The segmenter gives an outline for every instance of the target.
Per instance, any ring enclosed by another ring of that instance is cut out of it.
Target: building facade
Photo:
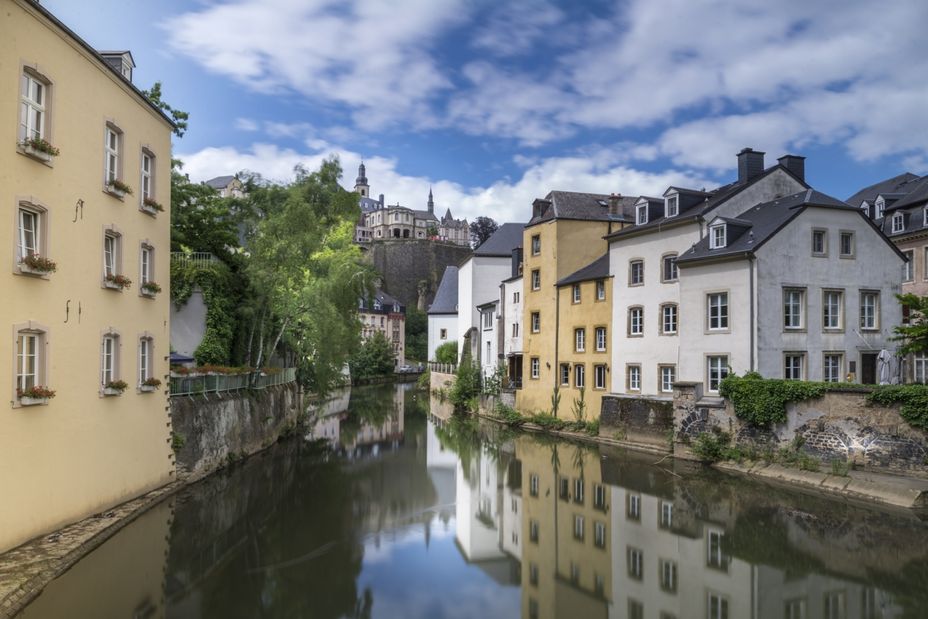
[[[456,341],[457,333],[458,309],[458,269],[455,265],[446,267],[432,304],[428,307],[428,360],[432,361],[436,360],[436,349],[443,344]]]
[[[8,509],[0,510],[0,551],[170,482],[173,468],[165,385],[168,353],[171,121],[131,83],[133,61],[129,52],[98,53],[37,3],[24,0],[5,1],[0,53],[0,81],[8,86],[0,103],[5,148],[0,150],[0,193],[8,206],[9,222],[0,232],[0,245],[8,249],[9,268],[0,280],[4,300],[0,321],[7,325],[7,354],[0,359],[0,373],[7,375],[9,411],[0,418],[0,482]]]
[[[362,328],[362,339],[367,340],[379,332],[391,343],[395,357],[394,362],[395,369],[405,364],[405,307],[396,299],[380,290],[377,290],[371,299],[363,299],[359,301],[358,317]]]
[[[523,292],[523,284],[521,254],[520,249],[514,267],[515,275],[501,283],[501,322],[503,349],[503,355],[507,368],[508,383],[507,387],[519,389],[522,385],[523,375],[523,306],[522,302]]]

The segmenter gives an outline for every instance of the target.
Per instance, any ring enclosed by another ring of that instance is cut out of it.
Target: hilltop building
[[[0,480],[6,508],[0,510],[0,551],[169,483],[174,470],[170,418],[166,410],[166,387],[155,382],[167,380],[169,344],[170,169],[172,121],[131,82],[134,60],[128,51],[99,53],[36,1],[12,0],[4,3],[4,35],[0,40],[0,81],[18,89],[0,102],[0,116],[10,129],[0,153],[0,192],[13,217],[0,235],[0,245],[8,250],[8,269],[0,279],[0,321],[7,326],[7,354],[0,356],[0,372],[8,377],[8,410],[0,418]]]
[[[396,299],[381,290],[377,290],[371,299],[360,299],[358,316],[362,326],[362,338],[366,340],[378,332],[382,333],[392,345],[395,356],[394,367],[398,368],[405,364],[405,314],[406,308]]]
[[[360,195],[359,202],[361,213],[355,236],[356,242],[363,244],[378,240],[398,240],[405,239],[432,240],[468,246],[470,242],[468,221],[455,219],[448,208],[443,216],[439,219],[434,212],[435,207],[433,194],[430,188],[426,210],[418,210],[398,205],[386,205],[383,193],[377,201],[370,197],[370,186],[367,179],[365,166],[361,162],[354,190]]]
[[[207,180],[204,184],[216,190],[220,196],[224,198],[229,197],[242,198],[245,194],[243,184],[239,179],[231,175],[220,176]]]

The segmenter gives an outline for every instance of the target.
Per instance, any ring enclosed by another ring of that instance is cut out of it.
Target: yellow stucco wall
[[[4,508],[0,510],[0,551],[168,482],[173,470],[165,385],[153,393],[138,392],[138,340],[143,335],[153,338],[153,376],[167,382],[169,345],[170,125],[104,65],[24,0],[3,0],[0,18],[0,156],[0,253],[6,264],[0,268],[0,352],[0,380],[7,404],[0,408],[0,479]],[[20,80],[25,65],[49,82],[47,139],[61,151],[48,166],[18,151]],[[20,406],[15,391],[16,326],[31,322],[44,330],[45,375],[38,380],[58,393],[47,405]],[[22,200],[46,208],[47,249],[42,252],[57,263],[57,272],[43,278],[20,274],[16,258],[16,217]],[[136,191],[122,201],[104,192],[104,126],[109,121],[123,131],[121,178]],[[121,235],[121,272],[132,280],[132,287],[121,292],[103,288],[103,239],[105,226],[114,226]],[[119,333],[118,376],[130,385],[121,396],[103,397],[101,387],[101,339],[109,328]],[[154,197],[166,210],[154,217],[140,211],[140,159],[143,146],[155,155]],[[144,241],[155,249],[153,280],[164,288],[153,300],[139,295],[139,248]]]
[[[554,220],[525,228],[523,240],[524,255],[523,332],[523,388],[517,392],[516,408],[526,412],[542,411],[550,412],[552,395],[557,379],[557,363],[555,357],[557,346],[557,281],[593,262],[607,251],[607,244],[602,238],[610,231],[608,222],[596,221]],[[539,333],[532,333],[532,312],[539,312],[541,321]],[[539,379],[533,379],[531,373],[531,360],[534,356],[539,359]],[[532,254],[532,237],[536,235],[540,237],[541,245],[539,255]],[[536,268],[540,273],[540,286],[538,290],[532,290],[532,273]],[[572,338],[574,332],[566,333],[561,329],[560,337]],[[560,416],[564,412],[562,396]]]

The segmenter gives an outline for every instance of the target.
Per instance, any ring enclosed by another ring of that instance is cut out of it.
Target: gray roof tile
[[[878,195],[885,193],[907,193],[905,186],[921,177],[907,172],[879,182],[861,189],[847,199],[846,202],[852,206],[859,207],[863,201],[873,202]]]
[[[540,216],[532,218],[527,225],[531,225],[555,219],[565,219],[599,221],[627,221],[637,197],[620,197],[621,216],[610,216],[608,207],[609,195],[562,191],[556,190],[550,192],[544,199],[552,205],[544,211]]]
[[[596,259],[596,260],[557,282],[557,287],[590,280],[604,279],[610,276],[609,269],[609,252]]]
[[[455,266],[447,266],[444,273],[433,301],[428,310],[427,314],[457,314],[458,310],[458,268]]]
[[[512,250],[522,245],[522,238],[525,225],[518,223],[504,223],[481,245],[474,252],[474,256],[489,256],[494,257],[511,256]]]

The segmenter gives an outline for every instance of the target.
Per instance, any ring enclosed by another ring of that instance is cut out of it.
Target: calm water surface
[[[308,437],[284,441],[263,454],[187,489],[139,518],[49,586],[21,616],[27,619],[51,617],[92,618],[206,617],[211,618],[464,617],[710,619],[859,619],[928,617],[928,527],[912,513],[874,510],[788,491],[640,455],[515,434],[451,417],[443,406],[407,386],[359,388],[328,403]]]

